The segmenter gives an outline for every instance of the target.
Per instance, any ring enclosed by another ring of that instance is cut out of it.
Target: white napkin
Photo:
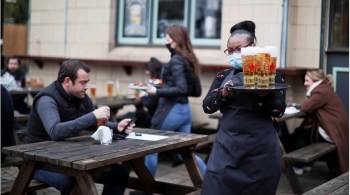
[[[287,107],[285,110],[284,114],[293,114],[298,112],[301,111],[296,108],[297,107],[292,106],[291,107]]]
[[[100,140],[100,143],[103,145],[110,145],[112,142],[112,131],[109,127],[105,126],[101,126],[96,130],[97,131],[90,136],[96,140]]]

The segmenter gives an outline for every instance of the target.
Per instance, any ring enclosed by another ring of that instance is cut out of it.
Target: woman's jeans
[[[111,171],[105,172],[102,175],[96,182],[98,183],[102,183],[104,186],[103,190],[102,195],[123,195],[128,181],[129,173],[126,168],[119,164],[112,165]],[[62,195],[69,195],[76,183],[76,178],[65,175],[48,171],[37,169],[34,174],[34,178],[47,184],[50,186],[54,187],[61,192]]]
[[[161,127],[161,130],[175,131],[177,132],[190,133],[191,130],[192,116],[189,104],[184,104],[176,103],[165,119]],[[156,154],[147,155],[145,159],[145,164],[146,166],[149,170],[152,175],[155,176],[158,162],[158,153],[154,153]],[[204,174],[206,169],[206,165],[203,160],[196,155],[195,156],[196,160],[199,166],[201,172],[204,177]]]

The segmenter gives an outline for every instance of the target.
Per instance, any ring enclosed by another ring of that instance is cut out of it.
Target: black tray
[[[274,85],[272,85],[268,87],[255,87],[257,86],[250,87],[246,87],[242,85],[229,86],[228,89],[236,91],[249,92],[266,92],[279,91],[283,91],[288,89],[289,87],[289,85],[285,84],[277,83]]]

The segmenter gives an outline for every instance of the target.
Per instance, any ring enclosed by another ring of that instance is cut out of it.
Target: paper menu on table
[[[137,136],[136,137],[135,132],[132,132],[125,138],[132,139],[146,140],[151,141],[157,141],[163,139],[168,138],[168,136],[164,136],[149,134],[142,133],[141,136]]]

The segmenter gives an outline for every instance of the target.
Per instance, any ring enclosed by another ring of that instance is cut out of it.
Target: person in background
[[[162,85],[161,72],[162,72],[163,64],[157,59],[153,57],[152,57],[146,66],[146,74],[149,75],[153,85],[157,87],[161,87]],[[143,106],[147,108],[150,118],[152,119],[157,107],[159,99],[159,96],[155,95],[149,95],[146,93],[147,94],[141,96],[141,101]]]
[[[1,74],[2,82],[8,91],[16,90],[20,90],[24,88],[25,86],[26,81],[25,74],[19,69],[20,65],[20,61],[18,58],[14,57],[9,57],[7,63],[6,68],[1,71]],[[14,109],[21,113],[22,114],[28,114],[30,110],[25,100],[27,96],[25,95],[15,95],[17,96],[12,96],[14,107]]]
[[[331,172],[334,176],[348,171],[349,165],[349,117],[341,100],[334,91],[332,85],[332,75],[325,75],[324,71],[320,69],[315,69],[313,70],[308,70],[305,76],[304,86],[306,87],[306,100],[301,105],[301,111],[307,114],[300,127],[297,128],[292,136],[295,150],[315,142],[327,142],[336,144],[337,148],[336,152],[327,155],[324,160],[326,160]],[[295,173],[298,175],[302,175],[306,171],[310,171],[311,167],[310,164],[295,164],[293,168]]]
[[[223,114],[220,123],[217,135],[208,161],[201,192],[202,195],[223,194],[256,194],[275,195],[278,185],[281,173],[281,161],[278,137],[271,117],[282,117],[286,106],[283,91],[273,92],[267,94],[258,92],[254,93],[250,92],[235,92],[225,87],[235,84],[242,84],[243,78],[242,71],[241,48],[255,45],[255,23],[251,21],[243,21],[234,25],[230,31],[231,34],[227,42],[227,48],[224,53],[228,55],[228,62],[232,67],[232,69],[221,71],[217,73],[203,102],[202,106],[205,113],[212,113],[219,111]],[[283,83],[281,78],[277,73],[276,78],[276,82]]]
[[[15,145],[14,132],[14,110],[12,100],[10,95],[6,89],[2,84],[1,87],[1,148],[8,146],[10,146]],[[1,153],[1,162],[5,161],[6,156],[5,154]]]
[[[30,113],[28,125],[28,132],[24,140],[25,143],[31,143],[52,140],[63,140],[70,137],[78,136],[84,130],[97,130],[97,120],[107,120],[110,116],[110,108],[106,106],[95,109],[91,100],[86,94],[87,86],[90,79],[90,70],[89,66],[77,60],[68,60],[63,62],[59,70],[57,80],[45,88],[37,94],[33,101],[33,105]],[[128,178],[128,170],[121,165],[116,164],[111,167],[111,171],[103,173],[97,182],[104,184],[103,194],[124,194]],[[56,188],[63,194],[70,194],[76,180],[72,177],[48,171],[37,169],[34,174],[34,178]],[[126,126],[130,119],[124,119],[118,123],[108,122],[105,124],[115,132],[120,132]],[[129,134],[132,130],[134,124],[130,124],[125,132]]]
[[[120,119],[136,117],[137,119],[135,123],[137,127],[142,128],[150,128],[151,126],[151,120],[156,110],[158,103],[159,97],[155,95],[149,95],[145,92],[142,90],[139,91],[140,100],[140,103],[139,103],[135,105],[136,111],[134,112],[128,112],[122,116],[118,118],[118,122]],[[148,63],[146,65],[146,72],[145,70],[146,75],[150,77],[151,78],[147,81],[148,83],[157,87],[161,87],[161,72],[163,64],[157,59],[153,57],[152,57]]]
[[[26,77],[25,79],[25,74],[19,69],[20,65],[20,61],[18,58],[14,57],[9,57],[7,61],[7,63],[6,68],[1,71],[1,75],[5,74],[7,72],[14,77],[15,80],[18,87],[23,88],[25,87]]]
[[[172,56],[169,63],[163,65],[162,78],[163,84],[161,88],[151,87],[146,91],[149,95],[156,95],[160,97],[156,111],[152,119],[152,128],[155,129],[175,131],[186,133],[190,133],[191,129],[192,119],[188,96],[188,84],[185,75],[185,71],[192,71],[198,75],[200,70],[199,63],[194,53],[191,42],[189,38],[187,29],[183,26],[177,25],[171,25],[166,32],[166,39],[168,43],[166,46]],[[158,153],[146,156],[145,163],[153,176],[155,176],[158,162]],[[202,173],[203,175],[205,172],[206,166],[203,160],[196,155],[196,159]]]

